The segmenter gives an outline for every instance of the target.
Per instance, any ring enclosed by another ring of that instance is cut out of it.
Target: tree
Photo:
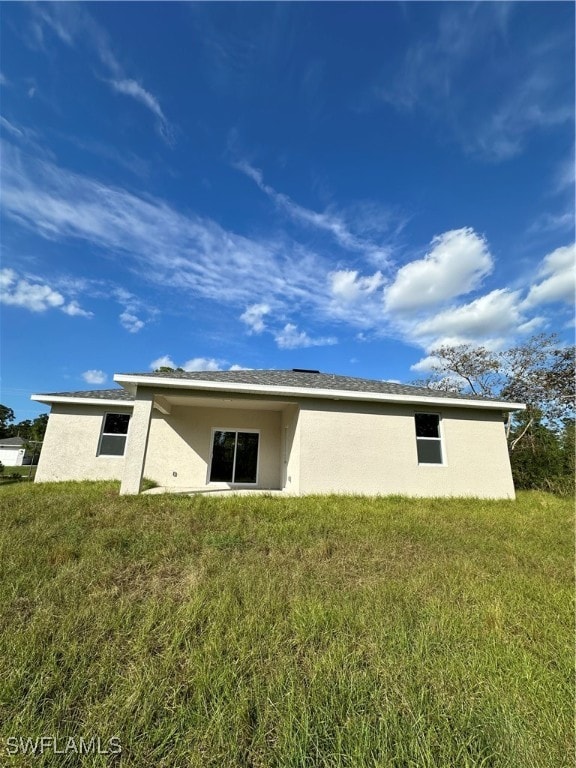
[[[565,419],[564,428],[560,436],[562,453],[562,475],[572,478],[572,482],[576,483],[576,423],[574,419]]]
[[[575,391],[574,369],[575,363],[575,347],[559,347],[557,335],[540,334],[531,338],[524,344],[500,353],[502,364],[502,372],[506,378],[499,395],[514,401],[526,402],[528,414],[535,418],[539,412],[550,427],[561,428],[564,420],[574,414]]]
[[[13,435],[12,428],[12,423],[14,420],[14,413],[12,409],[4,405],[0,404],[0,439],[6,438]]]
[[[564,420],[573,417],[575,389],[574,372],[575,347],[562,347],[556,334],[538,334],[522,344],[500,352],[495,352],[481,346],[475,347],[471,345],[441,346],[431,352],[433,376],[424,382],[426,386],[526,403],[527,409],[523,416],[512,416],[508,423],[507,432],[512,452],[534,424],[542,424],[554,431],[559,431],[563,428]]]
[[[526,410],[511,414],[507,423],[507,435],[513,474],[516,486],[520,488],[534,488],[569,494],[574,492],[574,400],[575,390],[574,367],[575,354],[574,347],[560,346],[557,335],[538,334],[522,344],[500,352],[470,345],[442,346],[432,351],[433,375],[423,382],[416,382],[434,389],[492,397],[526,404]]]
[[[33,420],[24,420],[14,424],[14,413],[12,409],[4,405],[0,405],[0,439],[10,437],[21,437],[24,441],[24,446],[27,452],[31,453],[33,464],[37,461],[40,454],[48,421],[48,414],[41,414]]]
[[[48,420],[48,414],[41,414],[32,421],[28,420],[20,422],[14,426],[15,433],[24,439],[26,451],[32,455],[32,464],[36,464],[40,455]]]
[[[48,414],[41,414],[33,420],[28,419],[12,424],[9,428],[9,434],[6,436],[17,436],[26,441],[35,442],[43,442],[48,420]]]
[[[517,488],[535,488],[549,491],[552,479],[563,475],[563,455],[561,438],[551,429],[542,423],[541,417],[536,415],[529,417],[525,411],[512,432],[512,442],[522,433],[522,440],[517,441],[515,448],[511,454],[511,466],[515,484]],[[526,430],[526,424],[530,420],[530,427]]]
[[[445,345],[433,350],[430,355],[435,361],[432,366],[433,376],[426,380],[427,386],[431,386],[435,381],[439,387],[448,391],[459,392],[470,391],[473,395],[493,396],[501,383],[501,364],[496,354],[483,347],[474,347],[470,345],[463,345],[451,346]]]
[[[48,422],[48,414],[44,413],[45,414],[41,414],[33,420],[32,425],[30,440],[36,442],[43,442]]]
[[[30,440],[32,432],[33,424],[31,420],[23,420],[23,421],[16,423],[12,428],[13,435],[20,437],[25,440]]]

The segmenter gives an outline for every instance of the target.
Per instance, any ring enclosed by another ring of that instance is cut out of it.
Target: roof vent
[[[307,369],[295,368],[291,370],[294,372],[300,373],[304,373],[319,374],[320,372],[319,370]]]

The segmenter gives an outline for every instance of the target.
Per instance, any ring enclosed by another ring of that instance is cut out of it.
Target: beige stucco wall
[[[170,488],[203,487],[207,484],[213,428],[251,429],[260,431],[260,444],[257,488],[279,489],[282,481],[281,431],[281,413],[276,411],[243,410],[224,408],[174,407],[170,415],[164,416],[154,409],[151,421],[144,472],[144,476]],[[36,482],[93,479],[122,479],[125,463],[124,457],[97,456],[103,417],[108,412],[131,413],[132,407],[64,404],[53,404],[36,475]],[[228,487],[225,483],[216,487]]]
[[[290,493],[332,493],[393,494],[440,496],[514,497],[514,493],[502,417],[499,411],[452,408],[416,408],[404,405],[377,403],[348,403],[302,398],[296,404],[283,406],[282,411],[191,406],[173,406],[169,416],[153,409],[143,476],[172,489],[201,488],[207,486],[213,428],[260,430],[260,456],[257,488],[265,489],[283,488]],[[37,481],[96,479],[122,479],[125,462],[122,457],[97,457],[97,452],[103,416],[107,412],[131,413],[130,406],[114,406],[59,404],[53,406],[36,477]],[[440,414],[445,465],[418,465],[414,420],[416,410]],[[225,483],[209,487],[228,487]]]
[[[289,405],[282,411],[281,428],[281,439],[282,443],[281,450],[282,467],[281,486],[286,492],[293,494],[298,494],[300,487],[300,432],[299,409],[298,405]]]
[[[401,494],[417,496],[471,496],[493,498],[514,498],[514,491],[501,412],[450,408],[416,408],[402,405],[348,404],[346,412],[341,412],[342,404],[319,400],[302,402],[300,416],[301,493],[348,492],[370,494]],[[418,465],[414,420],[415,411],[437,413],[441,416],[441,432],[443,436],[444,465]]]
[[[171,488],[199,488],[207,485],[213,429],[247,429],[260,431],[258,479],[256,487],[264,489],[279,489],[281,485],[281,413],[277,411],[261,411],[249,409],[212,408],[180,406],[173,407],[169,415],[163,415],[154,410],[151,421],[144,475],[161,485]],[[220,483],[209,486],[226,488],[230,485]]]
[[[98,447],[104,414],[109,412],[118,413],[131,413],[132,408],[120,405],[116,406],[54,404],[51,411],[35,478],[36,482],[72,480],[96,480],[121,479],[124,466],[124,457],[97,456]]]

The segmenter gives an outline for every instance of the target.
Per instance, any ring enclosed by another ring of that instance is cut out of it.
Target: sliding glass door
[[[259,432],[226,430],[213,430],[212,454],[210,472],[210,482],[223,482],[241,484],[256,484],[257,480],[259,437]]]

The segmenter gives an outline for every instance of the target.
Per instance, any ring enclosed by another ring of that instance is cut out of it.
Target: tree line
[[[517,488],[530,488],[574,494],[575,461],[575,347],[561,344],[556,334],[537,334],[522,344],[502,351],[491,350],[484,346],[462,345],[443,345],[430,352],[431,372],[427,378],[412,383],[434,389],[499,399],[526,404],[526,410],[510,414],[506,424],[506,433],[515,484]]]
[[[19,422],[15,422],[15,415],[12,409],[4,405],[0,404],[0,439],[15,437],[20,437],[27,442],[43,442],[44,436],[48,420],[48,414],[42,414],[32,420],[24,420]]]

